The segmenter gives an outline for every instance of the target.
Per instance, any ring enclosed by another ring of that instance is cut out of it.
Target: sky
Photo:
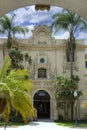
[[[61,12],[62,8],[57,7],[55,6],[51,6],[51,7],[50,11],[44,10],[46,11],[40,11],[42,10],[37,11],[36,12],[35,7],[34,5],[32,6],[26,6],[15,10],[8,13],[7,14],[10,18],[15,12],[16,16],[14,22],[15,25],[18,25],[27,27],[29,30],[29,31],[25,36],[21,34],[17,34],[17,37],[20,38],[28,38],[32,37],[32,30],[33,30],[35,26],[42,25],[52,26],[51,25],[53,20],[52,18],[53,14],[58,13],[56,12]],[[52,33],[52,36],[56,38],[57,39],[67,39],[69,35],[68,32],[60,31],[59,32],[55,34],[56,33]],[[84,32],[80,32],[76,34],[76,38],[80,39],[84,39],[84,43],[86,43],[87,45],[87,32],[82,31]],[[0,37],[6,37],[5,35],[1,35],[0,33]]]

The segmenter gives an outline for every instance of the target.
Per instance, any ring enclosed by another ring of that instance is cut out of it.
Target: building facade
[[[31,96],[32,102],[34,106],[37,110],[37,117],[40,118],[47,118],[55,120],[57,120],[60,113],[58,113],[56,100],[55,97],[55,90],[53,86],[55,76],[65,76],[70,77],[70,66],[69,57],[67,57],[66,48],[66,40],[54,39],[56,38],[52,37],[51,27],[46,27],[48,26],[40,25],[42,26],[35,27],[32,33],[33,33],[32,37],[28,39],[19,39],[18,42],[18,46],[22,51],[24,53],[28,52],[32,59],[32,65],[30,66],[29,67],[27,63],[25,67],[25,68],[29,69],[30,73],[29,75],[31,80],[33,84],[33,89],[32,87]],[[83,103],[87,100],[87,95],[86,97],[85,92],[87,84],[87,80],[86,76],[87,72],[87,60],[86,49],[86,45],[84,45],[83,40],[77,40],[77,47],[75,51],[74,60],[74,74],[79,76],[80,78],[79,84],[78,85],[78,89],[82,91],[84,93],[83,94],[78,100],[78,110],[77,115],[78,113],[78,119],[82,119],[86,118],[87,110],[87,108],[83,107]],[[5,45],[6,41],[6,39],[0,39],[0,66],[1,68],[4,59],[3,56],[4,55],[6,56],[8,53],[7,49],[5,47],[5,54],[3,54],[3,46]],[[62,113],[62,109],[60,112]]]

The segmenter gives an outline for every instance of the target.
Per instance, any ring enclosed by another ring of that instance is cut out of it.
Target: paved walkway
[[[33,121],[29,123],[29,125],[22,126],[16,127],[8,127],[7,130],[76,130],[76,129],[80,130],[84,130],[84,128],[71,128],[67,127],[59,126],[56,125],[55,122],[50,121],[46,120],[42,120],[38,121]],[[4,130],[5,129],[1,127],[0,130]]]

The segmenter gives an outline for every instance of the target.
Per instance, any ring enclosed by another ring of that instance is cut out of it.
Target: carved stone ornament
[[[46,5],[36,4],[35,7],[36,10],[42,10],[40,11],[48,10],[49,12],[50,8],[50,5]]]

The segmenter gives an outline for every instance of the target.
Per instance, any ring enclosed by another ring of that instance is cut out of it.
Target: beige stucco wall
[[[31,94],[31,98],[33,103],[33,98],[36,92],[40,91],[38,90],[43,90],[47,91],[50,96],[50,119],[52,119],[56,120],[58,117],[58,113],[56,107],[56,102],[54,94],[55,92],[53,86],[53,80],[56,75],[60,75],[58,76],[64,75],[69,77],[70,75],[70,69],[69,64],[71,63],[67,63],[66,58],[66,50],[65,43],[64,45],[65,40],[59,40],[51,37],[51,31],[49,27],[39,26],[33,32],[33,36],[29,39],[25,39],[18,40],[19,46],[23,53],[27,52],[32,58],[32,65],[30,68],[30,75],[32,75],[32,79],[31,80],[33,83],[33,88]],[[87,88],[87,79],[85,76],[86,73],[87,75],[87,70],[85,67],[85,48],[86,48],[83,42],[83,40],[77,40],[77,48],[75,54],[74,70],[74,74],[78,75],[80,78],[78,89],[83,91],[82,92],[84,93]],[[84,108],[83,105],[84,101],[86,101],[87,100],[87,96],[86,96],[83,94],[78,100],[78,118],[80,119],[84,118],[84,117],[87,112],[87,108]],[[47,78],[45,79],[38,79],[38,68],[40,68],[41,67],[46,68],[47,72]],[[1,39],[3,40],[0,40],[0,68],[3,62],[3,55],[2,46],[5,41],[5,39]],[[35,34],[37,34],[38,30],[45,33],[41,33],[41,36],[40,41],[38,35],[35,37]],[[43,64],[40,63],[40,58],[44,58],[45,59],[45,63]],[[44,34],[45,36],[46,32],[49,32],[46,39],[45,40]],[[5,55],[7,55],[7,51],[6,50]],[[41,39],[42,37],[42,41]],[[49,43],[48,41],[49,39]]]

